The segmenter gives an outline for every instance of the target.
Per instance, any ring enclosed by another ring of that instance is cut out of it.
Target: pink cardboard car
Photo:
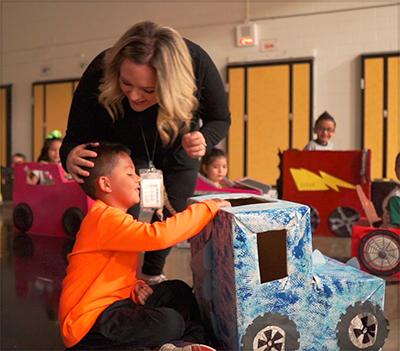
[[[224,178],[225,188],[217,188],[214,183],[198,172],[198,179],[197,184],[195,190],[195,195],[200,195],[220,193],[250,193],[258,195],[266,195],[270,191],[272,187],[268,184],[258,181],[248,177],[236,180],[233,182],[227,178]]]
[[[13,200],[14,204],[13,218],[15,227],[23,233],[27,232],[35,234],[43,234],[62,237],[69,236],[74,237],[79,229],[82,220],[90,207],[94,201],[87,196],[75,180],[69,180],[65,178],[63,169],[61,165],[49,164],[43,165],[36,163],[24,163],[15,165],[15,172]],[[44,184],[31,185],[27,183],[27,178],[28,172],[36,170],[43,172],[46,180]]]

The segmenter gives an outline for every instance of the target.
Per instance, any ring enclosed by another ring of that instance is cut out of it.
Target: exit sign
[[[244,38],[240,38],[239,41],[240,45],[246,46],[250,45],[254,45],[255,40],[254,39],[253,37],[242,37]]]
[[[251,23],[247,23],[245,24],[236,26],[236,42],[237,46],[242,47],[250,46],[254,46],[256,42],[256,28],[255,24]]]

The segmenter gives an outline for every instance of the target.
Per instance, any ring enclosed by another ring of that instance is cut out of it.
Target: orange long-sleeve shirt
[[[215,215],[220,207],[213,200],[209,200],[189,206],[185,211],[179,213],[163,222],[156,222],[152,224],[137,221],[130,215],[121,210],[109,206],[98,199],[93,205],[82,223],[72,253],[68,255],[69,264],[67,268],[67,274],[63,282],[59,310],[59,319],[63,341],[67,347],[71,347],[80,341],[89,331],[100,314],[113,303],[130,297],[134,299],[133,289],[137,282],[136,273],[138,258],[141,251],[147,251],[165,249],[190,238],[198,233]]]

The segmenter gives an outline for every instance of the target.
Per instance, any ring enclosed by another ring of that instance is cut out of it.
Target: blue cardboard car
[[[216,194],[190,198],[189,203],[201,201],[208,198],[221,198],[231,201],[232,207],[223,208],[201,233],[191,239],[192,257],[192,268],[194,275],[194,291],[200,306],[203,318],[212,330],[219,348],[225,350],[292,351],[380,350],[388,335],[388,323],[383,314],[385,287],[385,280],[361,271],[357,268],[312,251],[312,239],[309,206],[250,194]]]

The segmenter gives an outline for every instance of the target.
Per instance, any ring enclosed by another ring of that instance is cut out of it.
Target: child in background
[[[381,226],[383,228],[393,228],[400,229],[400,185],[396,186],[384,200],[382,204],[383,209],[382,220],[383,222]],[[395,159],[395,170],[397,178],[400,180],[400,152]]]
[[[226,155],[224,151],[220,149],[213,148],[210,152],[203,156],[200,163],[200,173],[212,182],[218,188],[228,188],[229,186],[226,182],[225,178],[226,178],[228,171],[228,164]]]
[[[204,155],[201,159],[199,170],[199,173],[205,177],[209,180],[218,188],[227,188],[229,187],[224,178],[226,177],[228,171],[228,167],[226,155],[223,150],[213,148],[210,152]],[[180,243],[175,246],[181,249],[190,249],[190,241],[185,241]]]
[[[38,159],[38,163],[43,164],[61,164],[61,160],[59,152],[63,141],[61,131],[55,130],[46,136],[45,142],[40,155]],[[28,173],[28,177],[27,182],[32,185],[37,184],[46,184],[47,180],[43,171],[37,170],[33,170]],[[68,173],[64,172],[64,176],[68,179]]]
[[[12,183],[14,179],[14,168],[15,164],[20,164],[26,161],[26,158],[24,154],[20,153],[15,153],[12,157],[12,166],[10,167],[1,167],[2,178],[1,180],[2,184]]]
[[[335,134],[336,123],[333,117],[329,113],[325,111],[324,113],[320,115],[315,123],[315,127],[312,129],[317,136],[316,140],[312,140],[305,146],[304,150],[317,150],[326,151],[333,150],[333,144],[330,140]]]
[[[15,153],[12,157],[12,166],[13,168],[15,164],[20,164],[26,161],[26,156],[24,154],[20,153]]]
[[[210,152],[203,156],[200,163],[199,172],[201,174],[209,180],[218,188],[230,188],[226,181],[226,177],[228,170],[228,166],[227,159],[226,155],[224,151],[217,148],[213,148]],[[181,249],[188,249],[191,247],[189,241],[185,241],[180,243],[175,246]]]
[[[93,168],[84,167],[91,173],[81,185],[86,194],[96,200],[83,221],[77,235],[73,250],[68,259],[67,275],[63,282],[59,313],[59,320],[64,342],[70,350],[91,350],[95,349],[112,350],[134,350],[140,348],[156,349],[160,351],[213,351],[213,348],[200,344],[206,342],[206,336],[200,321],[200,311],[191,289],[186,283],[178,280],[165,281],[156,285],[150,286],[136,277],[137,264],[140,252],[144,251],[165,249],[197,234],[216,214],[221,207],[230,206],[229,202],[221,200],[209,200],[191,205],[185,210],[161,222],[147,223],[138,221],[125,212],[132,206],[140,202],[140,178],[135,172],[129,149],[119,143],[100,143],[97,147],[94,143],[86,148],[97,152],[97,157],[86,159],[94,164]]]

